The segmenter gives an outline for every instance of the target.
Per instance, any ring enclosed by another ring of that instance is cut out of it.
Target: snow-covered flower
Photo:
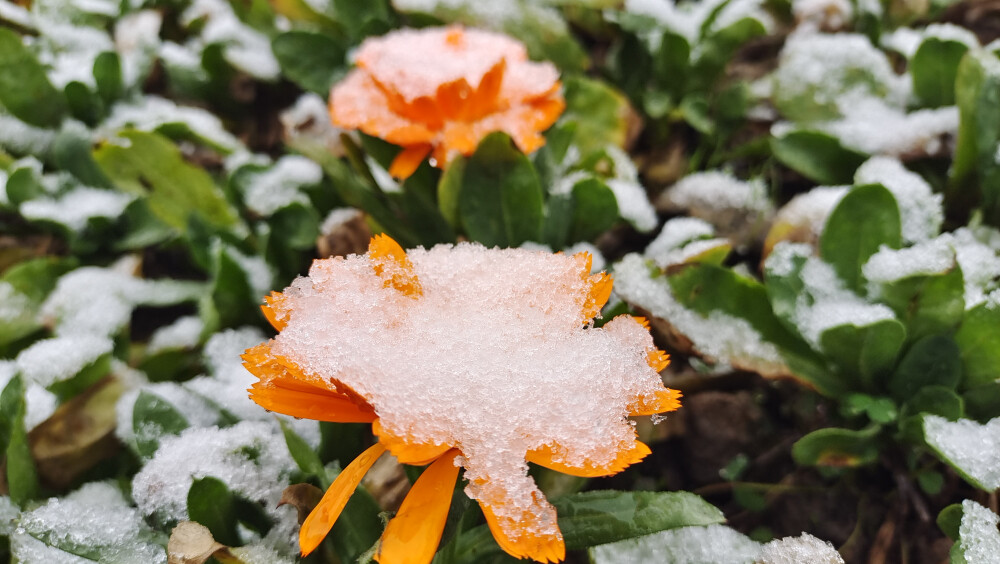
[[[347,129],[357,129],[405,148],[390,165],[389,173],[403,179],[413,173],[426,156],[431,155],[431,164],[443,169],[455,156],[472,154],[482,138],[494,131],[505,131],[526,154],[545,144],[541,132],[553,124],[565,108],[558,72],[551,63],[529,62],[524,45],[502,34],[453,26],[418,30],[403,29],[363,42],[356,55],[356,68],[332,90],[330,98],[331,117],[334,124]]]
[[[591,322],[611,294],[612,278],[605,273],[591,274],[590,254],[565,255],[519,249],[488,249],[478,244],[443,245],[406,252],[389,237],[376,236],[366,254],[318,261],[286,290],[268,297],[263,310],[280,334],[244,354],[245,366],[260,379],[250,390],[251,398],[266,409],[294,416],[336,422],[369,422],[379,441],[345,468],[301,528],[300,547],[307,555],[323,540],[364,474],[387,449],[402,463],[431,466],[420,476],[382,537],[380,562],[430,562],[442,533],[459,467],[464,468],[468,495],[478,502],[499,545],[510,554],[544,562],[564,559],[565,548],[554,509],[528,474],[527,461],[575,476],[611,476],[650,453],[625,417],[668,412],[679,408],[679,392],[665,388],[658,373],[669,363],[666,355],[655,347],[644,320],[623,314],[596,329]]]

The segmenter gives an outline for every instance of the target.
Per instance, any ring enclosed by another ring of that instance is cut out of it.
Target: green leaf
[[[325,34],[302,31],[289,31],[277,35],[272,41],[272,49],[284,74],[301,87],[325,97],[329,95],[331,87],[346,74],[348,67],[345,56],[346,51],[339,43]]]
[[[961,503],[955,503],[948,506],[941,510],[936,519],[937,525],[947,537],[954,541],[958,541],[961,521],[964,512]]]
[[[301,471],[305,473],[314,475],[324,478],[326,473],[324,466],[316,452],[297,434],[285,420],[279,418],[278,421],[281,427],[289,452]],[[329,487],[328,482],[324,486]]]
[[[883,319],[864,326],[858,326],[849,324],[833,327],[820,334],[820,344],[822,349],[833,362],[842,369],[845,376],[855,380],[865,391],[878,393],[884,389],[885,381],[895,364],[906,337],[905,329],[901,323],[894,319]]]
[[[161,438],[168,435],[178,435],[190,426],[188,420],[171,404],[157,395],[141,389],[135,401],[132,412],[132,426],[135,437],[137,453],[144,458],[151,458],[158,448]]]
[[[955,83],[960,61],[969,49],[968,45],[959,41],[930,37],[923,40],[910,60],[908,66],[913,82],[913,92],[922,107],[937,107],[955,105]]]
[[[956,101],[959,111],[959,125],[955,154],[945,195],[947,215],[963,222],[974,207],[981,206],[984,221],[994,226],[1000,225],[1000,165],[995,158],[996,148],[1000,138],[1000,60],[991,52],[980,50],[970,50],[962,60],[958,68],[955,87]]]
[[[57,168],[71,173],[82,183],[88,186],[108,188],[114,188],[113,184],[96,163],[93,157],[91,142],[86,132],[77,131],[73,128],[64,128],[56,137],[52,146],[52,157]]]
[[[99,97],[94,93],[84,84],[78,81],[73,81],[64,86],[64,92],[71,115],[75,118],[87,124],[93,125],[98,121],[103,113],[103,104]]]
[[[566,101],[566,108],[559,121],[560,124],[575,123],[576,127],[574,134],[574,143],[580,151],[582,158],[609,145],[614,145],[621,148],[625,145],[628,129],[629,105],[625,95],[604,82],[577,76],[572,76],[564,79],[564,94]]]
[[[83,368],[75,375],[70,378],[58,381],[48,386],[48,390],[55,394],[60,403],[67,401],[90,387],[110,372],[111,366],[112,354],[108,353],[99,357]]]
[[[12,501],[23,508],[27,502],[39,496],[39,483],[24,421],[27,409],[25,397],[25,387],[19,374],[11,379],[0,394],[0,439],[6,458],[6,475],[8,494]]]
[[[877,439],[880,427],[874,425],[863,430],[852,430],[840,428],[826,428],[811,432],[797,441],[792,448],[793,459],[800,465],[808,466],[856,467],[876,462],[879,454]]]
[[[3,70],[0,74],[0,103],[13,115],[26,123],[43,128],[57,128],[66,114],[66,101],[62,94],[50,83],[43,67],[23,43],[21,37],[15,32],[7,28],[0,27],[0,66]]]
[[[778,161],[809,179],[823,185],[839,185],[852,183],[855,170],[867,159],[867,155],[843,147],[838,139],[823,132],[808,130],[798,130],[771,139],[771,150]]]
[[[883,246],[895,249],[901,246],[901,222],[899,208],[893,195],[881,185],[873,184],[855,187],[842,198],[828,218],[819,243],[820,256],[830,264],[847,287],[860,294],[865,291],[862,268],[869,258]]]
[[[505,133],[495,132],[484,138],[473,155],[467,160],[458,205],[461,222],[469,238],[486,246],[515,247],[529,240],[538,240],[541,235],[543,200],[543,191],[537,175],[529,159],[514,146],[510,138]]]
[[[896,420],[898,413],[896,405],[891,399],[884,397],[874,397],[866,394],[858,393],[847,395],[842,404],[842,409],[846,415],[853,416],[864,414],[873,422],[880,424],[886,424]]]
[[[11,173],[6,183],[6,192],[9,200],[12,204],[19,205],[27,201],[43,196],[47,193],[41,182],[40,174],[33,169],[25,167],[17,169]]]
[[[925,386],[941,386],[954,390],[957,386],[961,377],[961,361],[959,348],[952,337],[947,335],[937,335],[924,338],[915,342],[900,362],[895,371],[889,378],[888,387],[893,396],[900,400],[904,400],[912,396]]]
[[[116,52],[102,52],[95,58],[93,72],[98,93],[105,105],[109,106],[124,95],[124,88],[120,60]]]
[[[1000,416],[1000,384],[994,383],[986,384],[966,389],[962,392],[962,398],[965,403],[965,411],[968,417],[983,422]]]
[[[877,293],[879,301],[891,307],[906,327],[908,338],[912,341],[929,335],[949,332],[959,325],[965,313],[965,289],[963,273],[956,262],[952,267],[942,273],[910,277],[887,284],[881,284]]]
[[[589,178],[574,184],[572,191],[573,210],[568,242],[572,243],[579,241],[591,241],[609,229],[618,219],[619,209],[615,195],[605,183],[596,178]]]
[[[437,189],[437,195],[438,205],[441,213],[451,226],[456,228],[460,225],[459,202],[465,172],[466,158],[458,155],[449,165],[440,178]]]
[[[563,534],[567,549],[574,550],[642,536],[669,529],[695,525],[706,525],[724,522],[724,517],[721,511],[701,498],[688,492],[618,491],[590,491],[564,497],[553,501],[557,510],[559,526]]]
[[[961,384],[963,390],[993,383],[997,377],[997,368],[1000,364],[1000,308],[987,303],[983,303],[966,312],[964,320],[955,335],[955,340],[961,352],[963,378]]]
[[[146,196],[151,211],[156,217],[180,232],[187,232],[191,215],[197,216],[209,224],[218,227],[230,227],[237,223],[236,215],[219,188],[204,169],[186,163],[176,146],[168,139],[158,134],[132,130],[119,132],[118,136],[126,139],[126,145],[105,144],[95,151],[95,159],[105,173],[120,188],[130,193]]]
[[[212,286],[211,293],[205,297],[210,301],[204,305],[214,312],[219,327],[231,327],[259,321],[259,301],[261,297],[256,295],[248,280],[248,275],[242,266],[233,256],[224,244],[214,245],[211,255],[212,265]],[[205,319],[206,326],[212,327],[211,319]]]
[[[789,330],[776,316],[768,299],[767,290],[757,281],[737,274],[729,269],[709,263],[689,265],[667,277],[674,295],[678,302],[705,317],[716,311],[744,320],[758,332],[763,340],[776,345],[795,375],[807,381],[826,394],[837,395],[846,391],[843,383],[835,378],[823,368],[822,362],[801,337]]]
[[[76,261],[54,258],[39,258],[25,261],[10,267],[0,277],[0,283],[10,284],[12,292],[4,296],[5,306],[9,308],[10,314],[0,319],[0,346],[6,345],[28,335],[41,328],[41,324],[38,318],[39,309],[47,296],[55,287],[60,277],[74,267]]]
[[[189,519],[197,522],[208,528],[217,541],[228,546],[238,546],[243,545],[238,530],[238,514],[236,510],[235,497],[224,482],[214,477],[206,477],[194,479],[188,492],[187,501],[187,507]]]

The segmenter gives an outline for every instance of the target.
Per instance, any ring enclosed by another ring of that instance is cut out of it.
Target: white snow
[[[959,539],[960,550],[966,562],[970,564],[1000,564],[1000,531],[998,531],[998,524],[1000,517],[996,513],[981,505],[971,500],[963,500],[962,505],[963,513],[959,529]]]
[[[322,223],[320,229],[321,235],[325,236],[333,233],[338,228],[364,215],[362,211],[355,208],[345,207],[331,210]]]
[[[844,560],[831,543],[817,538],[807,533],[803,533],[798,537],[788,537],[774,540],[762,546],[759,558],[760,564],[843,564]]]
[[[1000,487],[1000,418],[994,418],[984,425],[970,419],[963,419],[953,422],[935,415],[926,415],[923,420],[925,437],[928,444],[946,460],[958,469],[979,487],[987,491],[993,491]]]
[[[162,20],[162,14],[156,10],[141,10],[125,15],[116,21],[114,29],[114,40],[115,48],[119,55],[123,81],[127,85],[134,85],[140,80],[145,77],[151,68],[161,43],[159,36]]]
[[[766,30],[774,26],[773,18],[764,9],[760,0],[738,0],[726,3],[721,0],[698,0],[676,4],[669,0],[626,0],[624,7],[626,12],[644,15],[654,18],[667,29],[686,38],[691,45],[696,45],[701,35],[701,28],[714,11],[722,7],[709,31],[718,31],[744,18],[751,18],[760,21]]]
[[[283,128],[285,142],[290,146],[306,154],[311,155],[316,152],[324,153],[336,158],[344,154],[344,148],[340,136],[344,131],[332,124],[326,101],[315,93],[305,93],[296,100],[295,104],[280,114],[279,118]]]
[[[963,275],[965,286],[965,303],[966,311],[986,301],[988,291],[995,287],[995,281],[1000,275],[1000,259],[997,255],[996,247],[992,245],[988,241],[984,242],[972,229],[964,227],[949,233],[943,234],[940,238],[950,243],[955,250],[957,259]],[[989,231],[981,229],[980,232],[988,237]]]
[[[890,157],[873,157],[860,166],[855,174],[855,184],[880,183],[892,193],[899,207],[903,240],[910,244],[928,240],[938,235],[944,219],[942,194],[934,194],[931,187],[920,175],[906,169],[898,160]]]
[[[688,211],[691,216],[711,222],[721,235],[729,236],[736,246],[747,246],[762,237],[774,213],[774,208],[763,180],[741,181],[730,173],[719,171],[709,171],[686,175],[661,197],[670,206]]]
[[[692,564],[749,564],[756,561],[761,551],[760,545],[744,535],[724,525],[710,525],[705,527],[695,526],[670,529],[649,535],[594,547],[590,550],[595,564],[624,564],[647,563]]]
[[[81,267],[62,276],[53,291],[42,305],[41,312],[42,319],[55,325],[55,332],[59,335],[83,334],[88,335],[111,335],[128,323],[133,309],[139,305],[170,305],[181,302],[198,300],[204,290],[204,284],[171,280],[148,280],[135,278],[132,274],[138,266],[137,261],[130,257],[126,257],[110,267]]]
[[[844,119],[816,125],[820,129],[837,137],[845,147],[874,155],[886,155],[898,157],[911,157],[941,154],[950,148],[943,139],[954,137],[957,133],[959,114],[957,107],[953,106],[931,109],[923,109],[908,113],[892,107],[883,101],[875,98],[865,97],[843,104]]]
[[[156,564],[166,563],[166,551],[150,539],[147,527],[138,512],[128,505],[120,491],[109,483],[91,482],[63,498],[51,498],[42,506],[21,514],[17,528],[11,537],[12,556],[19,562],[87,563],[93,561],[70,555],[68,551],[81,552],[88,551],[100,555],[100,561],[110,564],[125,564],[137,562]]]
[[[19,353],[16,359],[17,368],[26,380],[47,387],[57,382],[69,379],[104,355],[109,354],[113,348],[112,340],[102,336],[78,334],[39,340]]]
[[[844,28],[851,23],[854,13],[852,4],[846,0],[792,0],[792,12],[800,29],[812,29],[839,30]]]
[[[114,45],[106,32],[97,28],[61,22],[48,18],[37,18],[36,23],[41,34],[37,43],[39,61],[48,67],[48,77],[53,86],[60,90],[71,82],[76,81],[93,88],[95,84],[93,69],[95,59],[102,52],[114,50]]]
[[[150,338],[146,354],[153,354],[168,349],[175,349],[194,348],[199,342],[200,336],[204,328],[204,322],[197,316],[184,316],[169,325],[157,329]]]
[[[21,215],[30,220],[45,220],[58,223],[77,233],[85,229],[91,218],[104,218],[113,219],[121,216],[127,206],[135,199],[134,195],[103,189],[81,186],[63,194],[56,198],[42,197],[23,202],[18,209]]]
[[[774,372],[787,371],[779,350],[771,343],[765,341],[747,321],[714,311],[706,318],[695,312],[685,308],[673,298],[672,290],[665,278],[652,278],[648,264],[642,256],[633,253],[626,256],[614,266],[615,282],[614,292],[625,301],[643,308],[655,316],[667,321],[692,341],[699,353],[714,361],[741,364],[752,362],[764,372]]]
[[[765,269],[777,275],[788,274],[787,269],[795,257],[807,257],[800,274],[804,289],[797,297],[793,320],[801,335],[817,350],[821,350],[820,341],[822,334],[828,330],[843,325],[868,326],[884,320],[895,319],[892,310],[885,305],[869,303],[845,287],[830,265],[813,256],[811,246],[781,242],[777,244],[765,262]]]
[[[862,269],[863,276],[870,282],[879,283],[889,283],[898,281],[909,277],[933,275],[944,273],[956,265],[955,251],[946,238],[938,238],[912,247],[900,249],[892,249],[883,245],[875,254],[871,256]]]
[[[196,135],[226,151],[235,151],[242,147],[241,143],[225,129],[220,119],[208,111],[198,108],[178,105],[173,101],[153,95],[146,95],[134,102],[116,104],[111,113],[102,123],[97,131],[98,136],[105,139],[113,139],[121,129],[131,128],[147,131],[154,131],[166,124],[184,124]]]
[[[319,165],[305,157],[294,155],[287,155],[282,157],[268,170],[247,175],[244,198],[248,208],[263,216],[269,216],[281,209],[296,202],[308,206],[310,202],[307,196],[301,191],[302,187],[318,183],[322,179],[323,173]]]
[[[277,425],[260,422],[241,422],[233,426],[224,428],[190,428],[178,436],[164,437],[153,458],[135,476],[132,483],[132,493],[140,513],[147,516],[155,514],[161,518],[169,520],[183,520],[187,518],[187,494],[194,479],[210,476],[220,479],[233,491],[252,501],[261,502],[272,515],[294,465]]]
[[[225,45],[223,55],[228,62],[238,69],[256,78],[263,80],[276,80],[280,74],[280,67],[270,47],[270,41],[266,36],[243,23],[237,16],[229,3],[224,0],[193,0],[181,15],[181,22],[185,25],[190,25],[199,20],[204,20],[199,39],[205,44],[220,43]]]
[[[30,125],[7,113],[0,106],[0,147],[14,154],[35,155],[41,155],[46,154],[57,136],[57,132],[52,130],[40,128]]]
[[[31,308],[32,303],[28,296],[20,292],[12,285],[5,281],[0,281],[0,322],[9,322],[23,320],[29,321],[33,312]]]
[[[56,396],[34,381],[24,380],[26,409],[24,424],[29,431],[52,415],[56,408],[58,402]],[[7,386],[10,381],[18,372],[18,367],[15,360],[0,360],[0,393]],[[0,500],[5,499],[0,496]]]
[[[819,186],[805,193],[797,195],[778,211],[773,222],[774,226],[803,227],[808,228],[813,238],[818,240],[824,229],[828,217],[833,210],[850,188],[843,186]]]

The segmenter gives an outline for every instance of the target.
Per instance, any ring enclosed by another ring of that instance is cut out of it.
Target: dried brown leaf
[[[323,491],[317,487],[307,483],[301,483],[288,486],[283,491],[278,507],[285,505],[291,505],[296,508],[300,525],[319,502],[323,495]]]
[[[232,555],[228,547],[216,541],[207,527],[196,522],[190,521],[183,521],[176,526],[171,533],[167,546],[168,558],[168,564],[203,564],[213,557],[223,564],[240,564],[241,560]]]

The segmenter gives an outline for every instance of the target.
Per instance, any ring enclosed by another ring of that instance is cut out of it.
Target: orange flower
[[[357,67],[331,91],[330,108],[333,123],[343,128],[357,129],[405,148],[391,164],[389,171],[394,177],[407,178],[433,150],[431,164],[443,169],[456,155],[471,155],[481,139],[493,131],[505,131],[526,154],[545,144],[540,132],[553,124],[565,108],[557,71],[551,63],[529,63],[524,45],[502,34],[457,27],[420,29],[403,29],[363,42],[356,55]]]
[[[515,249],[489,249],[471,243],[405,251],[387,236],[375,236],[366,255],[315,261],[310,271],[282,293],[272,293],[262,310],[279,333],[273,340],[245,351],[245,366],[260,379],[249,391],[253,400],[268,410],[322,421],[371,423],[377,442],[344,469],[300,528],[300,548],[307,555],[322,542],[367,470],[387,450],[405,464],[428,465],[383,533],[377,560],[383,564],[431,562],[443,530],[460,466],[465,469],[466,492],[479,503],[497,543],[509,554],[543,562],[563,560],[565,549],[554,510],[528,474],[528,462],[577,476],[602,476],[617,473],[650,453],[625,417],[677,410],[680,394],[664,387],[658,373],[669,363],[666,355],[655,348],[643,319],[622,315],[595,329],[591,321],[609,297],[613,280],[605,273],[592,275],[590,254],[562,255]]]

